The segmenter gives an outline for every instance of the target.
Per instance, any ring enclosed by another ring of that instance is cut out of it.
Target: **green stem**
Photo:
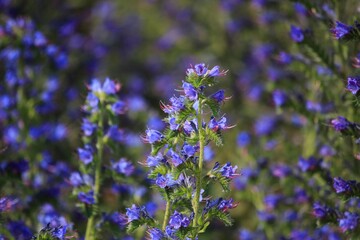
[[[95,172],[94,193],[94,198],[95,202],[92,206],[92,209],[91,214],[88,220],[87,225],[86,231],[85,240],[94,240],[95,238],[95,219],[97,215],[97,210],[99,203],[99,197],[101,182],[101,166],[103,155],[103,113],[102,104],[100,100],[100,104],[99,111],[100,111],[98,123],[98,131],[97,133],[98,139],[96,147],[97,147],[97,154],[98,152],[97,158],[95,164]]]
[[[162,230],[165,231],[166,226],[168,222],[170,214],[170,202],[171,201],[167,200],[165,213],[162,227]]]
[[[199,143],[199,148],[200,146],[199,153],[199,158],[198,167],[196,175],[196,189],[195,196],[193,202],[194,214],[193,227],[198,227],[199,209],[199,205],[200,195],[202,183],[202,172],[204,156],[204,144],[205,146],[202,124],[202,104],[200,99],[199,101],[198,112],[197,121],[198,125]]]

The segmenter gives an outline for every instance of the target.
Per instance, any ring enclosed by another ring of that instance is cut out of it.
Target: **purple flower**
[[[135,220],[138,220],[145,215],[145,208],[143,207],[137,207],[134,203],[131,208],[126,208],[126,216],[128,217],[128,221],[131,222]]]
[[[195,154],[197,150],[197,148],[193,146],[188,144],[184,144],[183,148],[182,149],[182,154],[188,158],[189,157],[193,157]]]
[[[229,162],[225,164],[220,170],[221,175],[227,178],[234,178],[232,177],[237,176],[240,175],[236,173],[237,168],[238,168],[237,166],[233,167],[230,162]]]
[[[125,102],[123,101],[118,100],[118,101],[114,103],[111,107],[113,113],[119,115],[124,114],[126,110],[127,107]]]
[[[122,227],[126,225],[127,223],[127,219],[124,214],[122,214],[118,212],[115,212],[111,214],[112,215],[107,216],[107,219],[114,224],[120,226],[118,227]]]
[[[255,127],[254,125],[255,131],[255,133],[260,136],[267,135],[271,133],[274,129],[277,122],[277,118],[273,116],[263,115],[265,116],[261,116],[255,123]]]
[[[79,200],[84,203],[89,204],[93,204],[95,203],[94,192],[92,191],[90,191],[86,193],[84,192],[79,192],[78,197]]]
[[[160,153],[155,156],[148,156],[146,161],[146,165],[149,167],[155,167],[159,165],[160,163],[164,162],[164,158],[162,154],[161,155]]]
[[[184,96],[176,97],[175,96],[170,98],[171,105],[168,105],[162,104],[161,107],[164,112],[169,114],[173,114],[177,113],[181,110],[184,109],[185,105],[185,98]]]
[[[327,217],[329,212],[329,208],[326,206],[319,203],[320,202],[315,202],[313,205],[313,209],[312,214],[317,218],[323,218]]]
[[[352,124],[352,123],[348,121],[345,117],[339,116],[336,118],[331,120],[331,123],[333,127],[336,131],[340,131],[341,132],[347,130]]]
[[[165,238],[163,237],[165,237],[163,233],[160,229],[156,228],[149,228],[148,233],[147,231],[149,239],[150,240],[161,240]]]
[[[108,78],[107,77],[104,83],[102,88],[105,93],[108,94],[115,94],[117,90],[117,87],[114,81],[113,81]]]
[[[164,137],[159,131],[151,129],[147,129],[146,131],[146,135],[145,140],[149,142],[151,144],[153,144],[162,140]]]
[[[271,168],[271,172],[273,176],[280,178],[282,178],[286,177],[291,174],[291,168],[288,166],[284,164],[276,164],[278,165],[273,165]]]
[[[237,135],[237,143],[238,147],[243,148],[250,144],[251,138],[249,133],[245,131],[241,132]]]
[[[91,136],[94,131],[96,128],[96,124],[93,123],[88,120],[89,119],[84,118],[83,121],[81,128],[85,136]]]
[[[219,76],[223,73],[220,72],[220,68],[219,66],[215,66],[210,70],[208,72],[208,76],[213,77]]]
[[[185,95],[192,101],[197,100],[198,96],[197,90],[189,83],[188,83],[184,81],[183,80],[183,84],[182,86],[184,90]]]
[[[18,199],[10,197],[4,197],[0,198],[0,213],[5,212],[7,212],[14,208],[15,205],[19,202]]]
[[[169,226],[170,226],[175,229],[179,229],[181,227],[182,219],[183,218],[182,214],[176,211],[175,211],[173,215],[170,218],[169,222]]]
[[[224,101],[225,99],[225,92],[224,90],[220,90],[210,96],[213,99],[217,102],[220,103]]]
[[[293,25],[291,25],[290,35],[292,39],[296,42],[300,43],[301,42],[304,40],[304,33],[302,29]]]
[[[204,63],[199,63],[201,64],[196,64],[194,67],[194,69],[197,75],[200,76],[204,75],[206,74],[208,70],[205,65]]]
[[[337,194],[338,193],[349,193],[353,191],[353,189],[356,185],[356,181],[351,180],[347,181],[343,179],[340,177],[335,177],[333,180],[333,186]]]
[[[279,194],[272,194],[265,196],[264,201],[264,203],[267,209],[271,210],[275,209],[283,198],[283,196]]]
[[[83,184],[83,180],[79,172],[75,172],[71,173],[71,174],[69,179],[72,186],[77,187]]]
[[[120,142],[124,141],[126,137],[124,131],[120,129],[119,129],[117,125],[111,125],[107,131],[106,136],[107,136],[114,141]]]
[[[168,152],[168,153],[170,156],[170,160],[172,164],[176,167],[183,163],[184,161],[185,160],[181,158],[181,156],[176,153],[176,152],[171,149]]]
[[[287,97],[286,93],[280,90],[275,90],[273,93],[273,100],[276,106],[279,107],[283,106],[286,102],[287,101]]]
[[[220,211],[225,212],[229,209],[231,209],[237,207],[238,204],[234,203],[232,198],[231,198],[227,200],[225,199],[218,199],[220,200],[217,206],[217,207]]]
[[[357,228],[360,218],[359,214],[355,213],[347,212],[345,212],[343,218],[339,219],[339,226],[343,232],[345,232],[349,230],[353,230],[356,228]]]
[[[301,157],[299,158],[298,167],[302,170],[300,171],[305,172],[316,171],[316,170],[321,168],[322,159],[316,159],[315,157],[311,157],[307,159]]]
[[[174,131],[177,130],[178,130],[179,126],[180,125],[176,123],[176,118],[172,117],[169,119],[170,130]]]
[[[358,77],[348,77],[348,81],[347,88],[353,95],[356,95],[358,92],[360,88],[360,78]]]
[[[338,21],[336,21],[335,26],[331,29],[330,30],[333,35],[336,39],[340,39],[342,38],[353,30],[353,27],[342,23]]]
[[[93,156],[92,149],[90,145],[86,145],[85,148],[78,148],[78,154],[81,161],[86,165],[92,162],[93,158]]]
[[[87,96],[86,100],[90,107],[94,109],[97,109],[99,101],[98,97],[94,96],[96,95],[91,92],[89,92]]]
[[[174,181],[172,175],[170,174],[163,175],[159,174],[158,175],[155,181],[155,182],[160,188],[171,187],[176,184],[176,181]]]
[[[208,127],[212,130],[216,132],[216,131],[225,129],[229,128],[226,125],[226,120],[228,120],[224,117],[220,117],[222,118],[218,121],[214,118],[216,117],[211,117],[210,121],[209,122]]]
[[[131,162],[128,161],[127,162],[125,158],[121,158],[118,162],[112,163],[112,169],[116,171],[118,173],[126,175],[124,176],[129,176],[134,172],[135,168]]]

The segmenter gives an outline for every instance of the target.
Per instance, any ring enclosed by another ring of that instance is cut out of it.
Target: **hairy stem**
[[[169,219],[170,213],[170,202],[167,198],[166,208],[163,222],[162,229],[164,232],[167,225]]]
[[[202,183],[202,172],[204,156],[204,147],[205,143],[204,140],[204,135],[202,125],[202,104],[200,99],[199,101],[198,112],[197,121],[198,125],[199,143],[199,148],[200,146],[199,152],[198,167],[196,175],[196,190],[194,200],[193,198],[194,218],[193,223],[193,227],[198,227],[199,209],[199,205],[200,195]]]
[[[95,162],[95,172],[94,193],[94,198],[95,202],[92,206],[92,209],[91,214],[88,220],[86,230],[85,240],[94,240],[95,238],[95,219],[97,215],[97,210],[99,203],[99,197],[101,182],[101,169],[103,154],[103,116],[102,105],[100,101],[100,106],[99,110],[100,112],[98,122],[97,143],[96,148],[97,146],[97,158]]]

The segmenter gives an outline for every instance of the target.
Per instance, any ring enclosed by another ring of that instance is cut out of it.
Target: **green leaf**
[[[212,112],[212,114],[214,117],[218,117],[219,115],[220,109],[220,105],[216,100],[209,98],[207,98],[205,102],[205,104],[209,107]]]
[[[215,132],[212,130],[208,128],[206,128],[205,135],[206,133],[206,138],[211,141],[213,141],[216,145],[217,146],[222,146],[223,144],[223,139],[220,131]]]

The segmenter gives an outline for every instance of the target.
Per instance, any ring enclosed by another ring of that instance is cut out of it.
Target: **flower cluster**
[[[222,199],[207,201],[203,207],[204,199],[203,195],[208,194],[206,190],[208,185],[218,181],[226,191],[231,179],[238,175],[237,168],[228,163],[220,167],[219,162],[207,175],[203,175],[204,161],[204,149],[213,141],[217,146],[222,145],[222,131],[228,129],[225,116],[219,117],[220,106],[226,99],[223,89],[207,96],[205,90],[216,83],[216,77],[225,75],[225,71],[220,71],[218,65],[210,69],[203,63],[189,67],[186,72],[187,76],[182,85],[182,95],[170,97],[170,104],[162,104],[162,110],[169,115],[165,120],[169,126],[163,133],[153,129],[147,129],[143,139],[152,145],[152,153],[147,159],[145,165],[151,169],[149,178],[153,180],[156,187],[166,202],[166,209],[162,227],[158,226],[151,218],[147,222],[145,217],[141,223],[149,224],[149,238],[154,239],[168,238],[173,239],[184,239],[197,238],[200,231],[204,231],[212,218],[216,217],[228,224],[232,224],[226,211],[237,206],[232,199],[226,200]],[[129,228],[133,230],[135,223],[133,218],[128,216],[130,223]],[[212,115],[206,120],[206,111],[210,111]]]

